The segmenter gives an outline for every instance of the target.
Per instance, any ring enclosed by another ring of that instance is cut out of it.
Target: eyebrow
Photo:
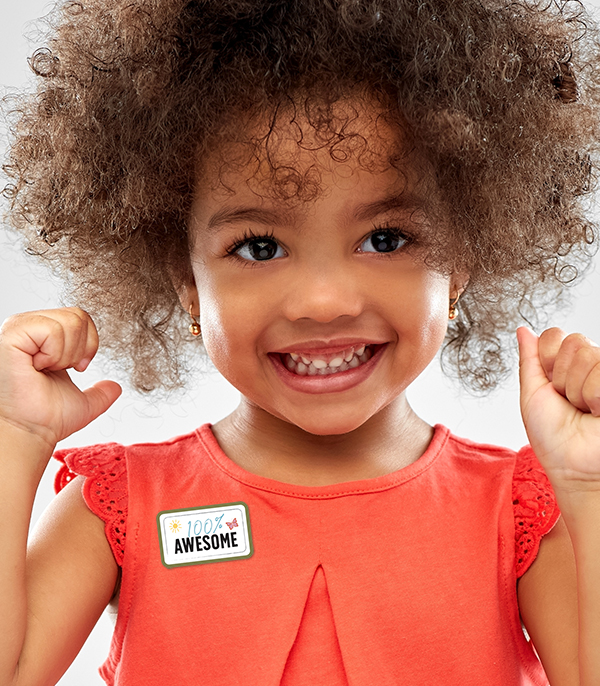
[[[360,221],[365,221],[385,212],[395,209],[418,209],[423,207],[425,203],[421,197],[413,193],[407,192],[402,192],[383,199],[369,203],[364,203],[358,206],[354,213],[355,218]]]
[[[252,207],[243,207],[227,208],[222,208],[212,215],[207,225],[207,229],[213,229],[223,224],[244,221],[249,221],[273,226],[281,224],[283,217],[281,214],[268,209]]]
[[[290,219],[289,211],[283,213],[263,208],[248,206],[240,207],[223,207],[210,217],[207,226],[209,230],[214,229],[224,224],[246,221],[254,222],[270,226],[277,226]],[[424,205],[423,199],[413,193],[401,192],[380,200],[368,203],[362,203],[354,211],[354,217],[359,221],[365,221],[385,212],[395,209],[417,209]]]

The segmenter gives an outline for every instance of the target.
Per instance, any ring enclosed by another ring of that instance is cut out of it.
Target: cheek
[[[408,291],[405,298],[406,307],[402,308],[404,317],[410,322],[410,327],[420,344],[427,349],[427,355],[433,347],[436,351],[442,344],[447,330],[449,307],[449,282],[448,278],[438,274],[433,273],[421,275],[420,282]]]
[[[220,283],[216,275],[197,274],[196,279],[198,291],[201,327],[204,345],[209,356],[219,371],[225,375],[229,376],[232,359],[241,360],[248,351],[253,349],[257,333],[257,313],[252,306],[252,299],[244,298],[243,294],[229,282],[225,285]]]

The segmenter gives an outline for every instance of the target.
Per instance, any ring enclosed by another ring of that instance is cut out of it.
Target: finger
[[[97,329],[92,319],[85,313],[87,321],[86,335],[79,363],[75,367],[76,370],[81,372],[85,371],[96,354],[99,346],[99,338]]]
[[[561,329],[557,327],[553,327],[544,331],[540,336],[539,353],[540,360],[548,380],[552,381],[554,377],[554,366],[556,357],[563,341],[566,337],[566,333]]]
[[[566,377],[565,388],[565,395],[571,404],[584,412],[600,413],[598,396],[600,395],[600,347],[589,344],[578,349],[573,358]]]
[[[0,330],[0,342],[9,349],[28,355],[31,359],[34,369],[38,371],[59,371],[73,367],[82,369],[82,359],[85,367],[96,352],[98,343],[97,332],[89,315],[79,308],[64,308],[62,309],[24,313],[12,316],[5,321]]]
[[[517,331],[517,338],[519,346],[519,372],[521,392],[521,404],[522,408],[526,406],[529,400],[535,393],[538,390],[549,383],[546,373],[542,365],[539,354],[539,339],[532,331],[525,327],[520,327]]]
[[[581,334],[570,334],[563,339],[554,361],[552,380],[554,388],[563,396],[568,397],[567,392],[567,379],[570,374],[571,369],[577,369],[582,365],[580,364],[573,367],[576,358],[581,350],[589,347],[593,345],[590,340]]]
[[[15,333],[17,338],[15,347],[31,356],[32,364],[37,371],[43,371],[55,366],[64,355],[66,332],[62,324],[55,319],[44,315],[30,314],[23,323],[22,329]]]
[[[598,362],[591,370],[584,383],[582,391],[582,396],[592,415],[597,417],[600,416],[600,362]]]
[[[84,426],[93,421],[109,409],[122,393],[122,388],[115,382],[107,380],[103,380],[95,384],[83,392],[88,404],[88,415]]]
[[[63,332],[63,345],[61,353],[58,359],[54,359],[51,364],[46,363],[43,369],[45,371],[58,371],[76,366],[84,353],[87,337],[88,319],[88,315],[79,308],[63,308],[59,310],[53,310],[48,314],[62,326]],[[37,363],[38,357],[34,357],[34,366]],[[43,350],[41,352],[40,359],[43,359]]]
[[[91,320],[87,314],[82,310],[78,310],[77,315],[79,318],[78,332],[79,332],[77,343],[75,345],[72,360],[72,364],[73,368],[78,369],[81,365],[81,363],[84,359],[87,346],[88,336]]]
[[[89,322],[89,318],[87,314],[78,308],[67,308],[64,312],[66,333],[65,340],[65,347],[63,351],[63,358],[56,364],[61,368],[67,368],[72,367],[76,369],[80,366],[80,362],[84,355],[87,342]]]
[[[33,357],[33,364],[36,370],[50,372],[77,367],[84,354],[88,335],[89,315],[78,308],[63,308],[63,309],[44,312],[37,315],[57,324],[49,324],[48,336],[44,340],[36,339],[40,349]]]

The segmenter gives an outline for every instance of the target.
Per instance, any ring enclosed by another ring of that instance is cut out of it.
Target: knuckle
[[[576,349],[574,354],[575,360],[579,363],[585,364],[586,366],[600,364],[600,348],[590,345],[586,338],[586,342],[583,343]]]
[[[571,333],[564,338],[563,345],[570,348],[578,349],[588,344],[588,340],[583,334],[579,333]]]
[[[28,319],[29,319],[36,314],[28,311],[24,313],[16,313],[11,315],[4,320],[1,327],[2,329],[7,330],[13,328],[17,328],[21,326],[26,323]]]
[[[18,326],[18,319],[20,315],[16,314],[8,317],[3,321],[0,327],[0,331],[5,333],[16,326]]]
[[[542,332],[539,337],[542,338],[561,337],[563,338],[565,337],[565,333],[561,328],[557,327],[550,327]]]
[[[91,319],[89,315],[86,311],[79,307],[75,306],[76,307],[71,307],[66,309],[81,322],[87,324]]]

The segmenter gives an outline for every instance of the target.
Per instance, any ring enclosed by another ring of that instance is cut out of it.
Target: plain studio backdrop
[[[125,387],[124,394],[107,414],[82,431],[63,442],[62,447],[113,441],[123,443],[158,441],[187,432],[205,422],[215,422],[236,407],[239,395],[235,389],[214,372],[191,382],[191,392],[167,406],[150,402]],[[519,412],[517,379],[515,375],[501,388],[486,398],[475,398],[460,390],[454,382],[443,379],[437,358],[409,390],[409,398],[416,412],[431,424],[444,423],[455,433],[475,440],[517,448],[527,443]],[[61,306],[60,285],[31,258],[25,256],[14,235],[3,230],[0,235],[0,322],[13,313]],[[31,78],[26,59],[37,45],[27,39],[23,35],[35,35],[31,22],[46,13],[51,5],[43,0],[3,0],[0,27],[0,87],[4,93],[25,87]],[[572,305],[564,314],[555,316],[552,322],[568,331],[580,331],[600,344],[600,258],[596,257],[594,271],[572,293]],[[103,616],[78,657],[60,682],[61,686],[99,686],[104,683],[97,673],[97,668],[107,656],[112,628],[111,620]],[[53,496],[52,484],[58,463],[51,461],[39,490],[33,515],[34,524]],[[94,363],[86,374],[75,374],[77,383],[85,387],[104,376],[100,363]],[[594,10],[600,9],[600,0],[584,3]],[[2,130],[0,153],[4,156],[5,137]],[[123,379],[113,372],[109,375],[122,383]]]

